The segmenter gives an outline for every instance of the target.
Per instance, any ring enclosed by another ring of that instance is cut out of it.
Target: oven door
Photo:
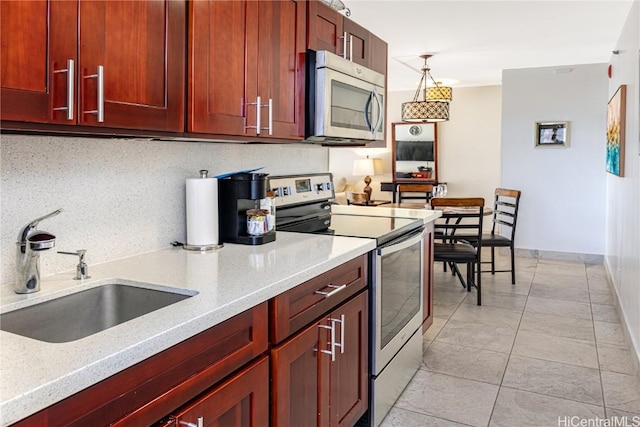
[[[421,327],[423,308],[423,264],[424,260],[423,247],[423,241],[426,233],[425,228],[399,238],[377,249],[373,264],[374,271],[373,284],[374,313],[372,318],[374,332],[372,374],[377,375],[381,372],[417,330]]]
[[[324,67],[317,70],[315,136],[363,140],[384,140],[384,96],[384,88],[329,68]]]

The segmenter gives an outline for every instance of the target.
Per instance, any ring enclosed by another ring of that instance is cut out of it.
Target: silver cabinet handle
[[[261,107],[262,109],[261,102],[261,97],[257,95],[256,102],[256,134],[259,135],[261,130]]]
[[[353,35],[349,35],[349,58],[347,58],[351,61],[353,61]]]
[[[335,319],[331,318],[329,319],[331,322],[333,327],[335,328],[335,323],[340,323],[340,344],[336,343],[334,339],[332,342],[333,347],[340,347],[340,353],[343,354],[345,349],[345,315],[341,313],[340,319]]]
[[[188,427],[204,427],[204,418],[202,417],[198,417],[197,419],[197,423],[193,423],[185,421],[180,421],[179,424]]]
[[[268,131],[269,135],[273,135],[273,102],[272,98],[270,98],[268,104]]]
[[[245,130],[248,129],[256,129],[256,135],[260,135],[261,130],[268,130],[269,135],[272,135],[273,123],[273,102],[271,98],[269,99],[268,104],[261,105],[261,96],[256,96],[256,102],[251,103],[247,103],[247,106],[256,106],[256,126],[245,126]],[[261,108],[268,108],[268,127],[261,127]]]
[[[333,285],[329,285],[326,287],[331,288],[334,290],[327,292],[318,290],[314,291],[314,294],[322,295],[326,298],[328,298],[332,296],[345,289],[348,285],[344,284],[340,286]]]
[[[345,31],[342,37],[341,37],[343,40],[343,55],[342,55],[344,59],[348,59],[347,56],[347,40],[348,32]]]
[[[333,322],[331,326],[325,325],[318,325],[318,328],[325,329],[329,329],[331,334],[331,339],[329,343],[328,342],[330,350],[319,350],[322,353],[331,355],[331,362],[335,361],[335,330]]]
[[[97,78],[97,106],[96,110],[85,111],[85,114],[96,114],[98,123],[104,122],[104,67],[100,65],[97,68],[97,73],[95,74],[85,76],[84,78]]]
[[[73,120],[74,112],[74,88],[75,84],[74,73],[74,60],[68,58],[67,63],[67,69],[54,70],[54,74],[61,73],[67,73],[67,107],[59,107],[52,109],[55,111],[67,111],[67,120]]]

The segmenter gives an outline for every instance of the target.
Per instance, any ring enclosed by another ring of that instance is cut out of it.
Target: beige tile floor
[[[509,273],[483,274],[483,306],[477,307],[475,290],[468,294],[455,278],[443,271],[441,263],[436,265],[434,289],[434,323],[425,335],[423,364],[383,422],[383,427],[442,426],[500,426],[569,427],[583,425],[599,425],[640,426],[640,382],[633,354],[627,346],[612,294],[606,280],[604,266],[578,262],[523,258],[516,259],[516,285],[511,285]],[[507,257],[499,259],[502,265],[507,265]]]

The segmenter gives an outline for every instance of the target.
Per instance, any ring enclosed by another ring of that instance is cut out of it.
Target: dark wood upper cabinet
[[[1,29],[2,56],[1,75],[2,120],[96,126],[113,128],[170,131],[183,131],[184,125],[185,3],[167,0],[139,1],[77,1],[1,1]]]
[[[0,109],[3,120],[26,121],[44,123],[76,123],[75,91],[76,81],[73,77],[71,89],[68,85],[67,61],[72,61],[72,77],[77,61],[77,29],[75,24],[78,19],[77,1],[0,1]],[[67,119],[67,111],[61,109],[69,107],[70,102],[72,119]]]
[[[188,132],[300,140],[304,133],[304,62],[306,23],[306,3],[291,1],[238,1],[230,2],[208,1],[189,2],[189,69]]]
[[[363,27],[317,0],[308,0],[308,48],[314,50],[327,50],[366,67],[386,75],[387,65],[387,44]]]
[[[147,1],[80,1],[79,27],[80,41],[79,55],[81,61],[78,68],[79,98],[78,123],[94,126],[180,131],[184,130],[185,44],[185,3],[168,0]],[[98,109],[99,78],[96,74],[101,66],[103,67],[104,105],[104,122],[99,122],[96,113],[89,113]]]
[[[0,118],[7,129],[34,129],[89,134],[111,133],[148,136],[161,135],[272,142],[299,141],[305,137],[305,54],[307,49],[332,51],[385,75],[387,67],[387,44],[364,28],[317,0],[254,1],[100,0],[32,0],[20,1],[0,0]]]

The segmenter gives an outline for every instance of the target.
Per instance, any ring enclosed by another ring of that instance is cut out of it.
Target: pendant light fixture
[[[449,102],[452,98],[452,87],[442,86],[432,77],[427,61],[432,55],[428,54],[420,55],[424,60],[424,65],[422,69],[422,77],[414,97],[413,101],[402,104],[402,121],[413,122],[439,122],[449,120]],[[427,81],[427,76],[434,85],[426,88]],[[423,93],[424,97],[424,101],[418,101],[419,93]],[[425,85],[423,91],[423,84]]]

